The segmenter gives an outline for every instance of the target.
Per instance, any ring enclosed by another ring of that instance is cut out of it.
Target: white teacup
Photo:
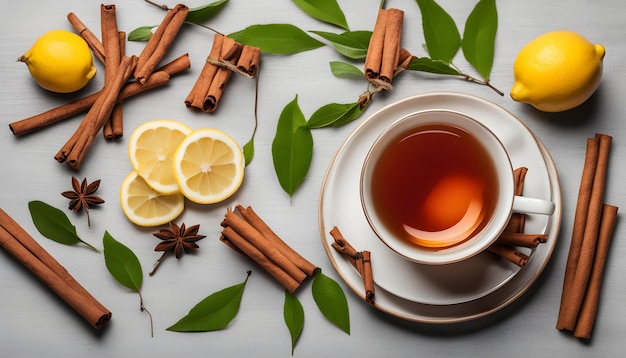
[[[387,246],[406,259],[423,264],[448,264],[467,259],[481,252],[497,240],[514,212],[552,215],[555,205],[551,201],[514,195],[514,181],[512,164],[505,148],[496,135],[481,123],[463,114],[447,110],[431,110],[411,114],[396,121],[387,128],[374,143],[366,157],[361,174],[360,193],[363,210],[372,229]]]

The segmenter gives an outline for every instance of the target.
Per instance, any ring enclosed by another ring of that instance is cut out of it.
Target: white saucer
[[[336,225],[349,242],[359,250],[372,251],[372,266],[377,287],[376,304],[378,308],[396,316],[414,321],[448,323],[462,321],[488,314],[507,305],[528,289],[537,278],[550,257],[557,239],[561,215],[561,199],[556,168],[542,143],[536,139],[526,126],[508,111],[488,101],[468,95],[455,93],[431,93],[407,98],[386,107],[375,113],[352,132],[337,152],[327,171],[320,195],[319,217],[322,240],[330,260],[344,281],[359,295],[363,295],[363,285],[360,277],[348,262],[329,246],[334,241],[328,232]],[[523,195],[553,200],[557,206],[553,216],[529,215],[526,225],[527,232],[548,234],[548,242],[535,249],[526,267],[521,270],[516,266],[485,253],[465,262],[443,267],[429,267],[404,260],[381,243],[371,230],[361,209],[358,189],[360,169],[369,148],[383,129],[396,119],[415,112],[430,109],[443,109],[459,111],[482,121],[498,135],[509,152],[514,167],[524,166],[528,168]]]

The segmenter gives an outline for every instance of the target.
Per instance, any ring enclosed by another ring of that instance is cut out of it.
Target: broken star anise
[[[198,235],[200,225],[194,225],[187,228],[183,222],[180,227],[176,224],[172,222],[170,225],[170,229],[162,229],[155,233],[153,233],[154,236],[162,240],[154,249],[156,251],[163,251],[162,255],[154,265],[153,270],[148,274],[151,276],[155,273],[160,263],[168,253],[173,252],[176,258],[179,259],[185,251],[194,251],[200,247],[195,242],[207,236],[203,235]]]
[[[93,194],[98,190],[101,181],[97,180],[89,184],[88,183],[85,177],[80,184],[77,178],[72,176],[72,191],[65,191],[61,193],[61,195],[71,200],[69,204],[69,209],[77,212],[81,210],[81,208],[85,211],[88,221],[88,226],[90,226],[89,207],[92,205],[101,204],[106,202],[100,197]]]

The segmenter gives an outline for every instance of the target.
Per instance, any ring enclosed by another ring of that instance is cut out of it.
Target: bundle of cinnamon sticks
[[[102,43],[97,36],[84,25],[74,13],[67,14],[68,19],[77,32],[85,39],[95,55],[105,65],[104,84],[103,89],[93,94],[34,116],[10,123],[9,126],[15,136],[30,133],[83,112],[88,111],[77,129],[55,156],[56,161],[65,162],[74,169],[79,169],[87,151],[97,134],[102,130],[106,139],[119,139],[123,134],[122,111],[122,102],[127,98],[167,83],[172,75],[182,72],[190,67],[189,59],[187,53],[159,69],[155,69],[166,54],[188,13],[188,8],[181,3],[169,11],[139,56],[125,56],[125,33],[117,30],[116,10],[115,5],[107,5],[101,4],[101,14]],[[129,81],[134,72],[135,81]]]
[[[240,74],[248,78],[253,78],[259,67],[261,52],[259,48],[241,44],[221,34],[215,34],[211,50],[209,55],[194,85],[185,100],[185,105],[189,108],[199,110],[206,112],[214,112],[217,108],[219,102],[224,92],[226,86],[233,72]]]
[[[68,271],[43,248],[14,220],[4,211],[0,208],[0,245],[25,267],[76,311],[90,324],[97,329],[101,328],[107,324],[113,315],[81,285],[74,279]]]
[[[518,247],[529,248],[534,248],[547,241],[547,234],[531,234],[525,233],[525,223],[526,215],[522,213],[513,213],[507,225],[495,243],[488,247],[488,251],[509,261],[521,267],[525,266],[530,258],[527,254],[519,251]],[[514,170],[514,195],[519,196],[523,195],[523,190],[525,178],[528,171],[527,167],[521,167]]]
[[[374,305],[375,303],[375,288],[372,269],[371,258],[371,252],[366,250],[362,251],[357,251],[345,238],[336,225],[329,233],[333,237],[334,241],[331,245],[334,249],[345,257],[357,271],[362,278],[364,286],[364,300],[368,303]]]
[[[574,219],[573,229],[566,266],[559,313],[556,328],[560,330],[572,331],[575,337],[582,338],[590,338],[595,320],[605,265],[613,232],[617,217],[618,207],[604,203],[605,186],[610,148],[612,137],[604,134],[597,134],[592,138],[588,138],[585,158]]]
[[[366,79],[378,89],[392,90],[392,79],[401,71],[407,68],[413,58],[409,51],[401,47],[402,28],[404,12],[402,10],[391,8],[393,9],[380,9],[377,18],[367,51],[364,70]]]
[[[291,293],[295,292],[306,278],[314,275],[317,269],[315,265],[311,263],[285,243],[256,213],[251,207],[237,205],[234,210],[228,209],[221,224],[224,228],[220,240],[230,247],[253,260],[262,267],[276,279]]]

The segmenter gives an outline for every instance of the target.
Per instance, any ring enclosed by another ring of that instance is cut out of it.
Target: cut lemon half
[[[172,170],[172,160],[175,150],[186,136],[193,130],[184,123],[172,120],[163,119],[161,120],[154,120],[143,123],[134,130],[130,137],[128,147],[128,155],[134,170],[155,190],[163,194],[171,194],[180,191]]]
[[[156,191],[140,176],[133,170],[124,180],[121,186],[120,193],[120,200],[122,211],[131,222],[140,226],[156,226],[168,223],[177,218],[182,212],[184,208],[184,197],[181,193],[167,194],[163,194]]]
[[[174,155],[174,174],[181,192],[184,196],[195,203],[208,204],[222,201],[234,194],[241,185],[244,174],[244,156],[241,148],[234,139],[224,132],[213,128],[203,128],[194,131],[183,140]]]

